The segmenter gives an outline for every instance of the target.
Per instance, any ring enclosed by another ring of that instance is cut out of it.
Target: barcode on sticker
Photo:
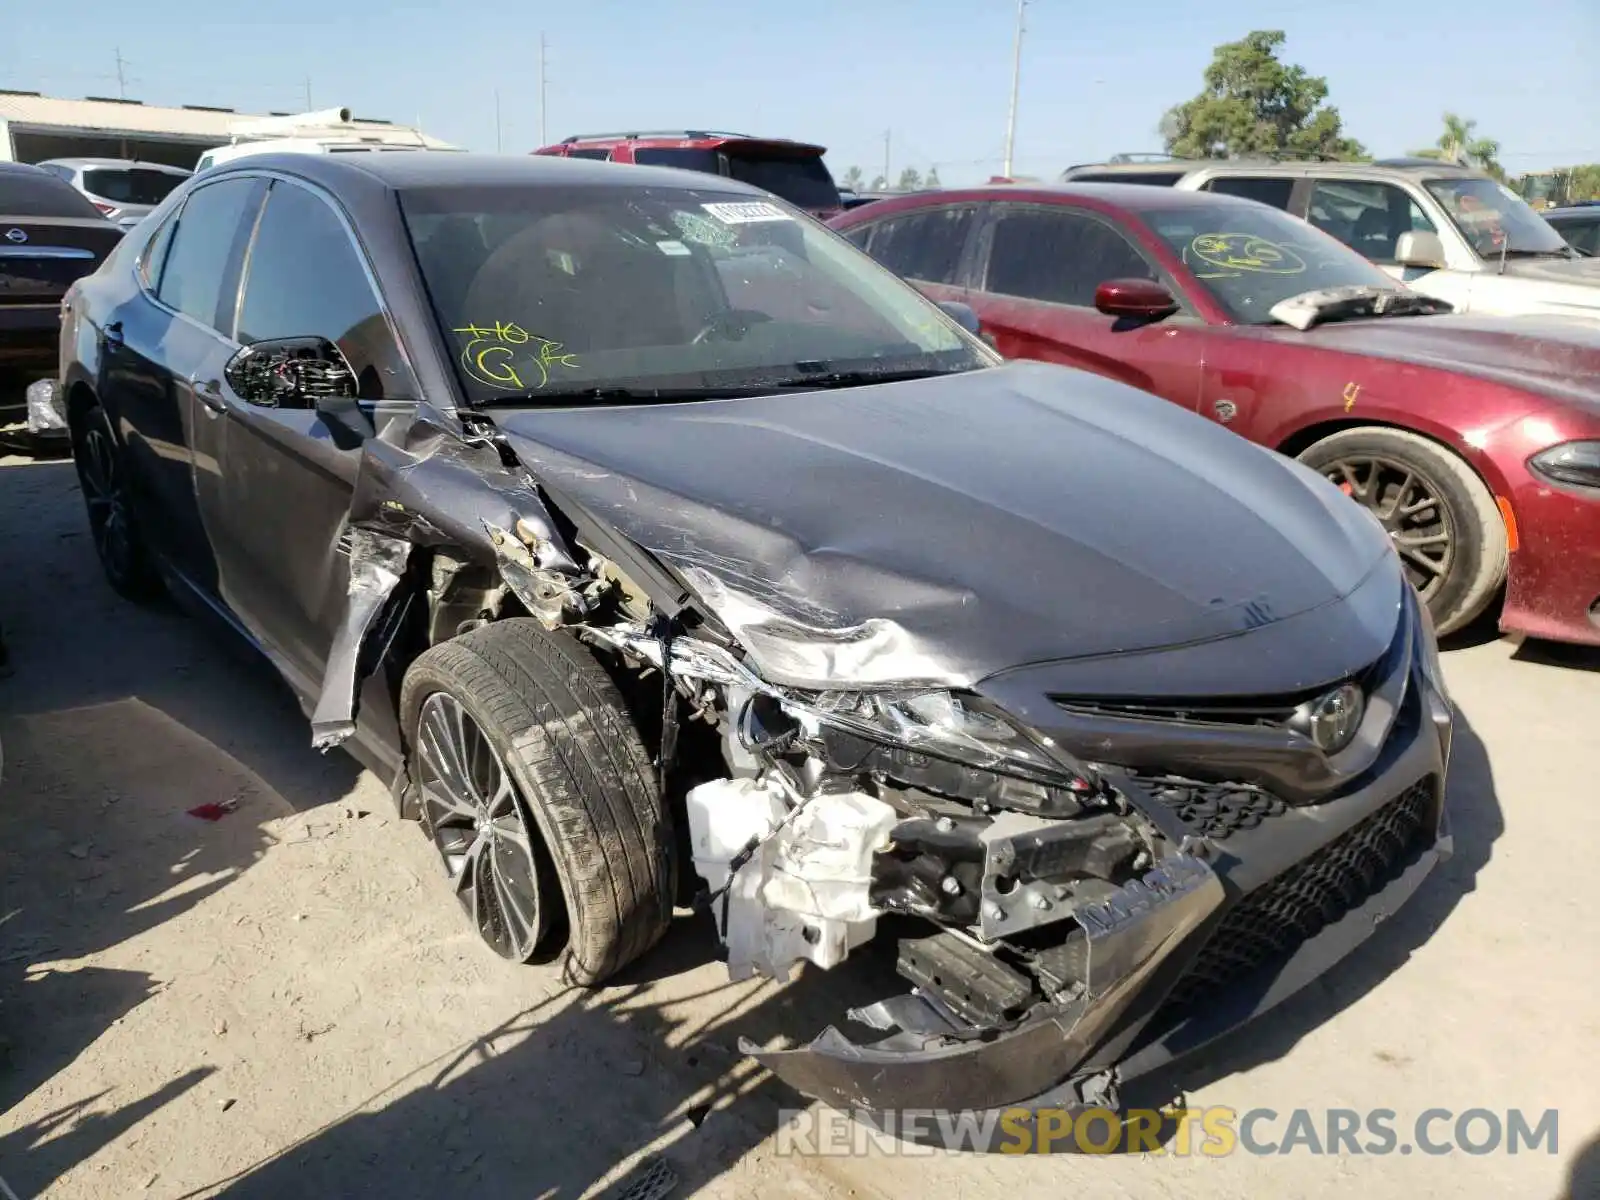
[[[715,203],[702,205],[703,209],[713,217],[725,224],[737,224],[793,220],[791,216],[772,204],[765,202],[744,202],[742,203]]]

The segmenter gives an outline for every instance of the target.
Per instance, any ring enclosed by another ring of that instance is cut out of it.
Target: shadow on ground
[[[130,940],[185,912],[250,868],[267,846],[261,822],[347,795],[360,771],[346,755],[316,755],[297,707],[262,664],[242,653],[219,652],[220,638],[163,604],[143,610],[117,598],[99,576],[70,462],[0,468],[0,563],[6,563],[0,609],[12,673],[0,682],[0,737],[5,749],[5,776],[0,782],[0,1113],[32,1094],[164,984],[143,971],[110,969],[81,961]],[[95,1096],[63,1096],[50,1115],[0,1137],[0,1161],[11,1184],[37,1190],[206,1076],[210,1068],[196,1067],[169,1080],[148,1080],[148,1093],[104,1116]],[[213,823],[185,811],[203,801],[237,809]]]

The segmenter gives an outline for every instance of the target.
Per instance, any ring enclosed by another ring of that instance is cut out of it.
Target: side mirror
[[[1178,310],[1179,304],[1170,291],[1162,284],[1152,280],[1127,278],[1108,280],[1098,285],[1095,295],[1095,306],[1100,312],[1114,317],[1153,320],[1169,315]]]
[[[1430,231],[1408,231],[1401,234],[1397,240],[1395,250],[1395,262],[1401,266],[1434,269],[1441,269],[1446,266],[1444,247],[1438,234]]]
[[[316,336],[264,340],[243,347],[227,362],[223,373],[234,393],[247,403],[262,407],[303,409],[319,407],[325,399],[356,399],[357,393],[355,376],[339,348],[330,341]]]
[[[981,328],[979,319],[973,309],[965,303],[949,301],[940,301],[937,306],[954,320],[964,329],[975,336],[980,336]]]

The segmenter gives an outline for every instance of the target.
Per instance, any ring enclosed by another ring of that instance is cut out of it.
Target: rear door
[[[276,660],[302,694],[310,695],[320,679],[343,608],[348,575],[347,547],[341,541],[360,459],[360,443],[329,427],[312,407],[266,407],[245,401],[230,388],[224,373],[229,353],[209,356],[193,382],[204,413],[199,419],[194,485],[209,535],[217,549],[221,592],[231,609]],[[363,404],[417,397],[418,391],[379,298],[364,254],[344,216],[329,196],[301,182],[274,178],[241,271],[238,311],[230,325],[232,346],[281,338],[319,336],[337,343],[355,374]]]
[[[1008,203],[993,203],[978,237],[976,287],[965,297],[978,314],[983,329],[1004,356],[1053,362],[1089,370],[1156,394],[1192,410],[1199,403],[1204,325],[1185,309],[1155,323],[1135,323],[1101,314],[1093,305],[1098,285],[1112,279],[1139,278],[1161,281],[1181,300],[1182,292],[1115,222],[1100,214],[1066,205]]]
[[[934,300],[966,302],[973,234],[978,224],[979,206],[974,202],[922,207],[844,231],[844,236],[890,270],[910,282]]]
[[[143,517],[142,530],[171,565],[205,594],[215,595],[215,566],[196,500],[193,482],[198,420],[191,379],[204,363],[228,351],[230,344],[219,316],[236,281],[238,256],[260,201],[262,184],[256,179],[233,177],[194,189],[153,234],[136,263],[140,292],[107,316],[97,335],[102,345],[97,392],[124,440]]]

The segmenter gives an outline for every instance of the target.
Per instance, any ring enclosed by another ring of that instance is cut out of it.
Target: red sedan
[[[1301,461],[1338,483],[1386,527],[1442,634],[1472,622],[1504,590],[1501,629],[1543,638],[1600,645],[1600,324],[1449,315],[1444,306],[1406,290],[1370,262],[1304,222],[1261,204],[1217,194],[1123,185],[1029,186],[950,190],[885,200],[833,219],[833,228],[936,299],[965,303],[976,313],[983,333],[1004,355],[1079,366],[1153,392]]]

